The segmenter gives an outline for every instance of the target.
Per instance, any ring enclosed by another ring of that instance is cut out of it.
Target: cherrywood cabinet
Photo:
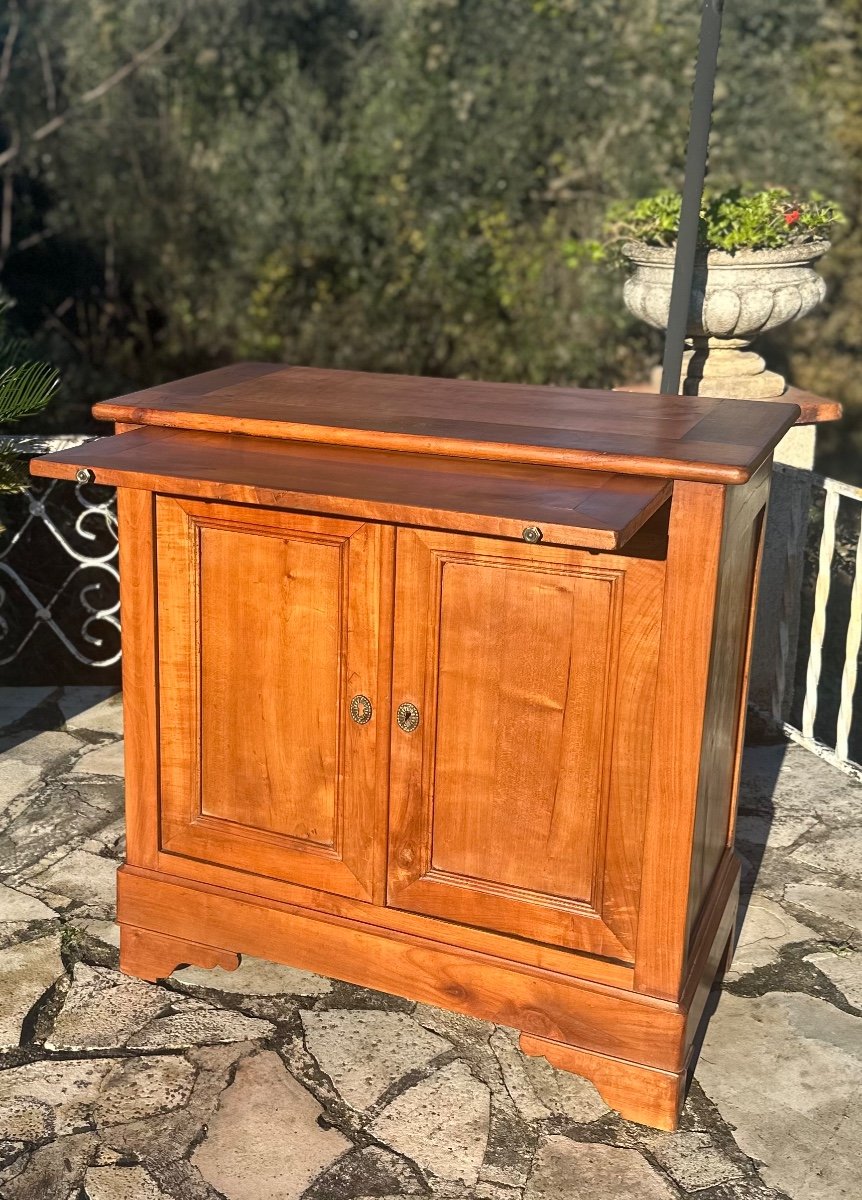
[[[773,446],[797,415],[793,405],[541,389],[243,364],[97,406],[96,414],[116,423],[116,436],[34,461],[34,473],[119,486],[129,853],[117,883],[123,971],[159,979],[183,962],[231,967],[242,953],[259,955],[519,1027],[524,1050],[588,1076],[624,1115],[673,1129],[708,991],[731,947],[739,875],[733,832],[751,625]]]

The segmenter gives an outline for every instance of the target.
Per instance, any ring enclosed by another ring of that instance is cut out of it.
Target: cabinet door
[[[378,728],[387,733],[387,696],[378,694],[378,634],[381,572],[391,532],[381,526],[267,510],[157,497],[161,831],[162,851],[367,900],[382,888],[386,805],[375,778]],[[375,711],[363,725],[350,719],[350,700],[355,693],[367,694]]]
[[[418,708],[418,724],[392,722],[388,903],[397,907],[627,961],[633,960],[665,563],[424,531],[397,531],[393,710],[406,703]]]

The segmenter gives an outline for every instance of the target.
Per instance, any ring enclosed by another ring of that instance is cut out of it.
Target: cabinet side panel
[[[735,805],[744,727],[748,669],[766,503],[770,480],[761,473],[746,486],[729,490],[725,514],[714,623],[709,685],[704,720],[704,737],[692,853],[688,915],[689,935],[694,926],[731,838],[732,812]]]
[[[653,753],[648,786],[648,799],[634,987],[649,994],[673,1000],[679,998],[685,966],[690,869],[699,783],[726,494],[724,486],[679,482],[675,484],[670,518],[666,582],[658,673],[657,700],[652,730]]]
[[[197,533],[187,512],[173,499],[157,496],[155,506],[157,554],[159,717],[160,725],[159,763],[160,767],[159,842],[160,851],[169,845],[174,835],[185,830],[200,814],[199,570]]]
[[[136,866],[154,868],[158,860],[158,806],[159,802],[156,597],[155,577],[154,498],[151,492],[121,488],[117,492],[118,513],[125,753],[125,801],[127,840],[126,861]]]

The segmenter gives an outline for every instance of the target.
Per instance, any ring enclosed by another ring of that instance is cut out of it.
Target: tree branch
[[[40,142],[63,127],[84,107],[101,98],[163,50],[179,29],[182,23],[182,17],[175,22],[148,46],[137,52],[124,64],[108,77],[73,101],[62,113],[57,114],[36,129],[29,137],[30,142]],[[14,143],[0,154],[0,168],[5,166],[19,155],[21,148],[21,143]]]
[[[46,96],[46,103],[49,111],[52,115],[56,113],[57,107],[57,95],[48,47],[42,37],[37,37],[37,46],[41,64]]]
[[[31,234],[16,242],[14,249],[16,253],[19,253],[36,246],[57,235],[54,230],[42,230]]]
[[[20,11],[16,0],[10,0],[10,17],[9,26],[0,51],[0,95],[6,87],[11,69],[14,47],[20,28]]]

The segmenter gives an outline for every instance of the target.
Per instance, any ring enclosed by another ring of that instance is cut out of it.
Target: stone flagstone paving
[[[245,959],[237,973],[184,969],[156,986],[118,973],[113,874],[123,851],[120,698],[97,688],[0,689],[0,1197],[6,1200],[350,1200],[420,1197],[465,1200],[861,1200],[862,1184],[862,789],[799,747],[764,746],[747,751],[739,829],[747,905],[739,949],[709,1026],[678,1135],[662,1134],[622,1120],[608,1109],[589,1083],[520,1054],[513,1031],[273,964]]]

